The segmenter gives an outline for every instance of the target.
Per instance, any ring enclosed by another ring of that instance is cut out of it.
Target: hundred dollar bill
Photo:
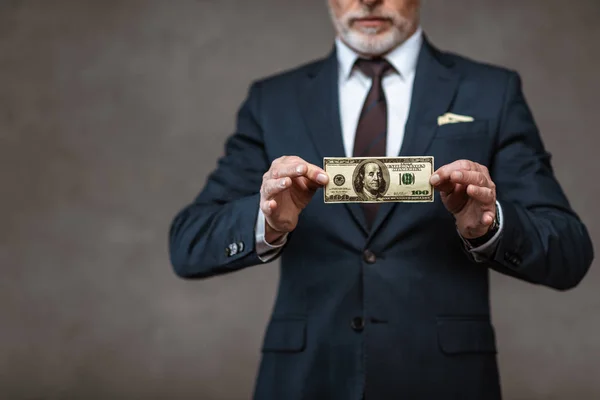
[[[410,202],[433,202],[434,192],[429,180],[434,171],[434,158],[430,156],[424,157],[394,157],[340,158],[324,158],[324,170],[328,173],[330,180],[324,191],[324,203],[349,203]]]

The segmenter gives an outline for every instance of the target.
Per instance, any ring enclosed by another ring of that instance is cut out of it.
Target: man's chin
[[[388,52],[401,43],[402,41],[397,33],[391,29],[382,29],[372,33],[367,33],[360,29],[352,29],[347,31],[343,38],[346,43],[357,52],[367,55],[380,55]]]
[[[389,34],[393,26],[389,23],[383,22],[355,22],[350,25],[349,31],[367,37],[376,37],[382,35]]]

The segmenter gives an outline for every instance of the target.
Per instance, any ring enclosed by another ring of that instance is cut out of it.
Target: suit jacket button
[[[519,266],[521,262],[521,260],[517,255],[507,252],[504,255],[504,259],[511,264],[517,266]]]
[[[238,252],[240,253],[244,251],[245,247],[245,246],[244,242],[240,241],[240,243],[239,241],[237,245],[238,247]]]
[[[364,319],[361,317],[354,317],[351,322],[351,326],[353,330],[359,332],[363,330],[364,328]]]
[[[364,261],[369,264],[373,264],[375,263],[377,259],[374,253],[368,249],[364,251],[363,256]]]

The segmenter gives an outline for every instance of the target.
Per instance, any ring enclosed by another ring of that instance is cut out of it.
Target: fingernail
[[[280,182],[280,186],[283,188],[287,187],[286,186],[286,179],[281,179]]]
[[[304,165],[300,165],[296,167],[296,172],[299,174],[303,174],[305,170],[304,167]]]
[[[456,179],[463,179],[463,173],[459,171],[456,171],[455,174]]]
[[[435,185],[439,183],[440,182],[440,178],[438,174],[434,174],[431,178],[430,180],[431,184]]]
[[[326,184],[328,182],[328,178],[324,173],[323,175],[322,173],[317,176],[317,181],[322,184]]]

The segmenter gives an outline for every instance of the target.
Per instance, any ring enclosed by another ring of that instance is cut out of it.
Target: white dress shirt
[[[422,29],[420,28],[406,41],[386,55],[386,60],[396,69],[383,77],[382,84],[386,99],[388,109],[387,118],[388,134],[386,142],[386,157],[398,157],[403,142],[406,124],[410,108],[414,80],[418,57],[423,41]],[[335,44],[338,61],[338,76],[340,117],[345,154],[348,158],[352,156],[356,131],[361,111],[373,81],[353,65],[360,56],[337,37]],[[260,259],[266,262],[276,257],[287,239],[287,234],[277,242],[270,244],[265,241],[265,218],[260,208],[255,230],[256,234],[256,251]],[[500,233],[500,231],[488,242],[481,246],[470,250],[476,260],[480,260],[479,255],[485,255],[487,249],[493,249]]]

